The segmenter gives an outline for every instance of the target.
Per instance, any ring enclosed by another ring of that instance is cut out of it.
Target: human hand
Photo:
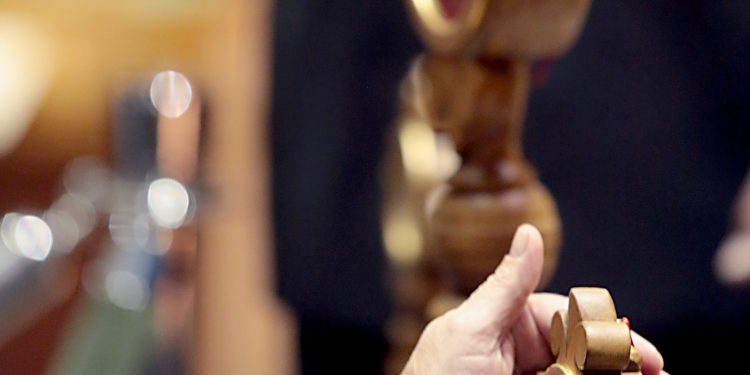
[[[525,224],[517,229],[509,252],[493,274],[468,297],[461,305],[430,322],[422,334],[401,375],[446,374],[482,374],[505,375],[542,371],[555,361],[549,346],[551,318],[556,311],[567,308],[567,298],[559,295],[538,293],[532,294],[540,279],[543,261],[543,243],[541,235],[535,227]],[[663,358],[653,345],[633,331],[633,343],[643,357],[642,375],[663,375]]]

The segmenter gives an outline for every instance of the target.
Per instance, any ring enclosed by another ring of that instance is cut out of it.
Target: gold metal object
[[[441,52],[448,53],[460,50],[466,47],[476,35],[480,28],[483,19],[486,13],[487,3],[492,0],[463,0],[463,9],[453,17],[447,15],[441,0],[407,0],[407,6],[413,18],[415,25],[421,36],[430,47]]]
[[[431,50],[437,53],[492,58],[502,57],[533,58],[556,56],[568,49],[578,36],[590,7],[590,0],[461,0],[462,9],[455,15],[448,15],[443,4],[444,0],[406,0],[414,23],[422,38]]]

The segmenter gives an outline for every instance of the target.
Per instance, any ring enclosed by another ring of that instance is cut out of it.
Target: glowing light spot
[[[18,271],[13,271],[14,267],[22,260],[12,249],[5,245],[4,241],[0,238],[0,285],[6,280],[10,280]],[[0,231],[2,231],[2,224],[0,224]],[[2,219],[5,221],[5,218]]]
[[[384,221],[383,236],[384,243],[387,254],[394,263],[405,265],[412,264],[420,258],[422,251],[422,236],[416,219],[412,213],[407,209],[397,209],[387,214]]]
[[[18,254],[16,247],[15,238],[15,232],[16,224],[18,220],[22,215],[15,213],[9,213],[3,216],[2,222],[0,222],[0,236],[4,245],[9,251],[13,253]]]
[[[15,224],[14,235],[15,248],[18,253],[23,256],[33,260],[40,261],[46,259],[50,252],[53,242],[52,233],[48,224],[38,217],[30,215],[26,215],[19,218]]]
[[[105,289],[107,297],[114,305],[127,310],[143,310],[147,305],[149,294],[149,288],[145,281],[131,272],[119,270],[108,273],[105,280]]]
[[[175,118],[180,116],[185,113],[190,105],[192,98],[192,89],[189,80],[182,74],[178,72],[170,70],[159,73],[153,78],[150,89],[150,97],[153,105],[161,115],[170,118]]]
[[[432,183],[439,180],[447,179],[457,171],[461,163],[461,158],[456,152],[452,141],[445,135],[437,135],[427,123],[413,119],[405,119],[399,131],[399,142],[404,168],[407,176],[411,181],[421,183]]]
[[[111,182],[109,170],[97,159],[93,157],[83,157],[72,160],[66,167],[63,177],[63,183],[66,191],[76,196],[80,200],[87,200],[92,204],[100,204],[108,195],[111,190]]]
[[[408,178],[425,179],[435,179],[438,170],[437,161],[438,157],[437,152],[435,135],[431,128],[426,124],[420,121],[406,120],[403,124],[399,132],[399,141],[404,165]]]
[[[0,16],[0,83],[0,151],[0,155],[10,152],[18,143],[27,132],[40,105],[49,88],[54,64],[54,55],[53,46],[48,36],[39,25],[23,16],[2,12]]]
[[[445,134],[438,134],[436,138],[438,176],[439,180],[445,180],[449,178],[459,170],[461,163],[461,158],[455,150],[455,146],[450,137]]]
[[[190,197],[188,191],[182,184],[175,180],[167,178],[163,178],[154,181],[149,185],[147,196],[147,201],[149,212],[152,218],[158,225],[172,229],[177,228],[184,224],[188,216],[190,205]]]
[[[62,253],[68,253],[76,246],[81,236],[80,230],[76,221],[71,215],[64,211],[51,209],[44,214],[43,219],[49,226],[55,240],[52,249]]]
[[[72,219],[77,227],[78,235],[79,239],[87,235],[93,230],[97,223],[98,218],[96,208],[91,201],[80,195],[68,193],[61,196],[52,206],[50,211],[54,211],[66,216],[68,218]]]

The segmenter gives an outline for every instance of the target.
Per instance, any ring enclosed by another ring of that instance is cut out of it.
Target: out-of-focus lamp
[[[38,26],[26,17],[14,14],[0,13],[0,156],[8,154],[26,133],[43,98],[49,86],[53,63],[53,54],[50,41]]]

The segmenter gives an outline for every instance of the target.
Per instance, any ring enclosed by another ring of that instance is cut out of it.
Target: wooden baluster
[[[456,291],[462,294],[469,293],[492,272],[509,248],[513,233],[519,225],[529,221],[540,228],[546,242],[545,265],[545,280],[550,277],[556,263],[560,237],[559,220],[553,199],[537,179],[535,173],[522,156],[521,129],[529,88],[530,66],[525,62],[501,60],[487,62],[427,55],[417,61],[407,82],[405,108],[428,122],[437,130],[447,132],[451,137],[462,160],[461,167],[449,181],[431,214],[430,230],[436,249],[428,254],[449,273]]]
[[[413,65],[402,86],[402,104],[404,116],[428,123],[435,130],[449,135],[462,160],[459,170],[436,191],[437,198],[428,205],[429,216],[422,264],[440,271],[442,287],[425,309],[424,316],[426,321],[458,303],[490,274],[508,251],[514,231],[521,224],[527,222],[539,227],[545,241],[545,265],[542,284],[549,280],[556,265],[560,239],[560,223],[554,200],[539,181],[534,170],[524,158],[522,150],[522,128],[529,92],[532,61],[556,57],[567,50],[579,34],[590,5],[590,0],[405,0],[416,28],[428,49]]]
[[[429,230],[435,250],[426,253],[447,271],[446,281],[460,294],[469,293],[490,273],[506,253],[516,227],[526,221],[539,227],[546,242],[543,284],[550,278],[556,264],[560,238],[560,224],[554,200],[538,180],[532,167],[525,161],[522,151],[522,125],[529,93],[531,61],[557,56],[568,48],[579,34],[590,4],[588,0],[541,1],[501,0],[406,0],[416,26],[429,51],[417,60],[404,84],[404,111],[427,122],[435,129],[449,134],[462,160],[461,168],[447,183],[431,214]]]

